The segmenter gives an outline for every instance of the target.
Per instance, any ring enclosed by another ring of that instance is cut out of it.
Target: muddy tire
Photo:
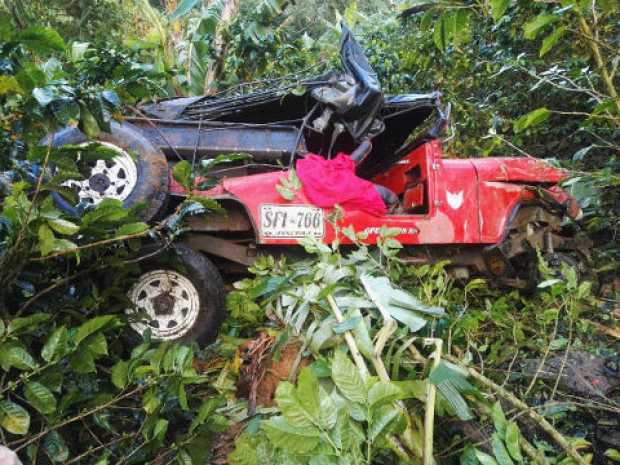
[[[168,165],[164,154],[150,143],[136,128],[127,123],[112,122],[110,134],[102,131],[97,141],[109,148],[118,151],[119,155],[112,160],[98,160],[92,168],[89,178],[81,181],[67,181],[65,185],[73,189],[82,205],[95,205],[107,198],[115,198],[122,201],[126,209],[142,203],[144,207],[138,214],[142,220],[149,221],[162,213],[165,207],[168,191]],[[92,142],[78,128],[67,128],[54,134],[51,141],[52,147],[61,147],[65,145],[77,145]],[[73,216],[79,216],[81,209],[56,192],[52,194],[59,209]],[[50,140],[44,140],[41,145],[48,144]]]
[[[130,339],[137,340],[149,329],[153,340],[162,340],[188,342],[196,342],[200,345],[205,345],[213,341],[225,316],[224,287],[222,278],[216,266],[202,254],[187,245],[180,243],[140,263],[140,272],[128,293],[129,299],[135,306],[125,311],[130,317],[130,325],[133,335]],[[147,255],[156,251],[157,247],[149,247],[143,252]]]

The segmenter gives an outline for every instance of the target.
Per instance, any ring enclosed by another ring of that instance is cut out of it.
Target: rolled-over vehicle
[[[66,182],[77,194],[79,205],[57,195],[58,206],[73,215],[110,197],[123,201],[126,207],[145,202],[145,219],[162,218],[189,193],[171,176],[175,165],[185,159],[195,165],[222,154],[245,153],[251,158],[209,172],[212,183],[207,189],[197,187],[193,194],[216,199],[227,213],[189,217],[190,232],[174,248],[176,266],[156,257],[148,264],[129,292],[134,312],[146,317],[132,323],[139,334],[149,328],[154,338],[208,341],[215,335],[223,314],[223,283],[220,273],[249,266],[262,254],[300,254],[299,238],[312,237],[329,244],[338,237],[330,216],[335,206],[318,206],[308,198],[309,186],[305,185],[285,197],[277,187],[291,178],[290,171],[311,152],[329,160],[339,153],[348,153],[355,164],[355,175],[373,184],[385,205],[383,213],[345,206],[336,226],[366,233],[365,244],[375,244],[382,227],[397,228],[397,239],[403,246],[399,259],[414,264],[448,259],[450,271],[463,279],[473,274],[487,276],[507,286],[528,287],[536,265],[536,250],[557,261],[572,261],[575,254],[587,254],[587,243],[579,239],[569,219],[578,220],[582,212],[575,200],[558,186],[567,174],[535,158],[443,158],[440,137],[449,120],[449,107],[442,107],[439,92],[392,96],[383,94],[376,75],[350,32],[344,28],[341,48],[342,70],[288,84],[283,81],[263,82],[248,93],[242,86],[214,96],[172,99],[141,105],[140,116],[113,123],[111,133],[102,133],[99,142],[119,152],[113,160],[96,160],[87,178]],[[54,135],[53,146],[87,143],[86,136],[73,127]],[[337,239],[345,246],[351,242],[342,235]],[[342,180],[329,179],[335,187]]]

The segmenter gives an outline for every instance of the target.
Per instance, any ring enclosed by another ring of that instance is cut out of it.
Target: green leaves
[[[192,189],[192,173],[191,164],[186,160],[182,160],[174,165],[172,172],[174,179],[189,193]]]
[[[47,322],[52,319],[52,315],[45,313],[36,313],[29,316],[15,318],[8,324],[7,332],[13,336],[26,333],[31,333],[39,328],[41,324]]]
[[[522,464],[523,459],[520,448],[519,439],[520,441],[520,432],[517,423],[513,421],[508,422],[502,409],[500,402],[498,400],[493,406],[491,410],[491,416],[493,420],[495,431],[492,436],[491,441],[491,445],[496,462],[500,465],[514,465],[513,459]]]
[[[295,199],[297,191],[298,191],[302,188],[301,182],[297,176],[294,169],[289,169],[287,176],[281,176],[278,183],[275,187],[279,194],[285,199],[290,201]]]
[[[42,349],[41,354],[42,358],[47,362],[55,361],[65,354],[67,348],[68,338],[68,332],[65,326],[61,326],[52,332]]]
[[[207,420],[215,411],[219,406],[225,405],[225,399],[222,397],[211,397],[203,402],[199,409],[197,414],[192,421],[189,427],[189,431],[190,433],[194,432],[197,428],[204,424]]]
[[[356,367],[342,351],[336,351],[334,357],[332,364],[332,378],[341,393],[348,399],[354,402],[363,403],[366,401],[366,387]]]
[[[8,371],[13,367],[19,370],[25,371],[34,369],[37,365],[33,358],[23,346],[15,342],[11,342],[0,345],[0,365],[4,371]]]
[[[352,308],[346,313],[345,317],[350,321],[356,321],[356,323],[352,329],[352,333],[360,351],[365,357],[371,357],[374,350],[368,327],[364,321],[363,316],[359,308]]]
[[[558,16],[550,14],[542,14],[537,16],[532,20],[528,22],[523,25],[524,37],[527,39],[535,39],[540,31],[550,24],[560,19]]]
[[[55,252],[59,253],[77,249],[77,245],[69,240],[56,238],[52,230],[49,226],[42,224],[38,230],[38,237],[39,241],[38,245],[41,255],[45,256]]]
[[[547,108],[542,107],[532,111],[525,115],[519,118],[514,124],[514,131],[517,133],[523,132],[527,128],[540,124],[548,119],[551,113]]]
[[[49,226],[56,232],[60,234],[67,235],[72,235],[79,231],[79,226],[70,221],[58,218],[56,219],[52,219],[48,221]]]
[[[433,32],[433,40],[437,48],[442,51],[446,49],[448,42],[448,32],[450,28],[448,26],[449,22],[445,18],[443,14],[439,19],[435,25]]]
[[[103,355],[107,355],[108,351],[108,347],[104,335],[100,332],[113,326],[118,322],[117,318],[113,315],[104,315],[90,319],[82,324],[77,330],[73,338],[77,350],[73,352],[70,358],[71,367],[78,373],[91,373],[96,372],[95,360]]]
[[[312,369],[308,367],[306,367],[301,370],[298,381],[297,396],[299,400],[301,407],[309,414],[311,418],[318,418],[320,410],[319,387],[318,379]]]
[[[192,365],[193,353],[191,348],[185,345],[174,345],[167,350],[163,360],[163,368],[165,372],[172,372],[181,373]]]
[[[273,418],[263,423],[263,428],[272,444],[288,453],[301,454],[321,452],[330,455],[353,457],[361,444],[379,442],[384,435],[388,434],[401,416],[401,412],[392,403],[403,396],[403,392],[393,383],[379,381],[375,378],[370,378],[364,383],[355,366],[342,351],[336,351],[332,363],[331,377],[337,389],[329,393],[321,386],[312,367],[305,367],[300,373],[297,387],[288,382],[281,382],[278,386],[276,394],[276,402],[282,416]],[[366,451],[371,457],[371,448]]]
[[[375,408],[385,404],[390,403],[400,398],[404,393],[394,384],[390,382],[379,381],[370,388],[368,392],[368,403],[371,408]]]
[[[469,31],[470,15],[468,11],[464,9],[456,9],[454,10],[449,10],[440,15],[434,26],[433,33],[433,40],[436,46],[439,50],[444,51],[450,44],[457,45],[466,42],[469,38]]]
[[[553,32],[546,37],[543,41],[539,52],[539,56],[542,57],[552,49],[555,45],[563,36],[567,29],[566,27],[562,26],[561,27],[555,28]]]
[[[491,415],[493,420],[494,426],[496,431],[502,435],[504,435],[506,431],[507,426],[507,422],[506,418],[499,401],[497,401],[493,406],[491,411]]]
[[[276,393],[276,401],[286,421],[293,426],[298,427],[307,427],[319,424],[320,404],[318,379],[310,367],[306,367],[300,372],[297,389],[290,382],[283,382],[279,384]]]
[[[80,103],[80,117],[79,128],[86,134],[89,139],[95,139],[99,137],[101,130],[97,120],[94,115],[86,105],[85,103]]]
[[[68,460],[69,456],[69,450],[67,446],[65,441],[58,431],[53,431],[48,433],[43,440],[43,446],[47,454],[47,456],[51,458],[53,462],[58,463],[64,463]]]
[[[494,21],[497,22],[503,17],[508,8],[510,4],[510,0],[490,0],[489,3],[491,7],[491,15]]]
[[[194,7],[200,3],[200,0],[181,0],[178,4],[176,8],[168,17],[168,21],[174,21],[188,14]]]
[[[328,394],[322,387],[319,388],[320,402],[319,419],[318,423],[321,428],[325,430],[329,430],[333,429],[337,422],[339,412],[333,396]]]
[[[493,433],[491,443],[492,449],[496,459],[499,465],[515,465],[510,456],[504,445],[503,441],[497,432]]]
[[[431,373],[429,377],[429,382],[435,384],[443,397],[450,405],[458,417],[462,420],[468,420],[474,417],[461,393],[472,393],[477,391],[465,378],[462,373],[446,362],[442,361]]]
[[[123,207],[123,203],[117,199],[109,199],[105,199],[92,210],[88,211],[82,218],[82,226],[84,227],[97,225],[102,226],[107,225],[107,223],[116,223],[124,219],[128,216],[128,210]]]
[[[35,409],[44,414],[50,414],[56,411],[56,399],[50,390],[46,387],[38,382],[30,381],[24,386],[24,395],[26,399]]]
[[[305,454],[317,447],[320,441],[319,430],[313,427],[295,427],[291,425],[282,417],[273,417],[265,422],[262,427],[270,441],[275,446],[296,454]]]
[[[20,92],[21,88],[18,82],[14,76],[0,76],[0,95],[4,95],[6,94]]]
[[[615,449],[607,449],[604,454],[606,457],[615,462],[619,462],[620,464],[620,451],[619,451]]]
[[[23,435],[28,432],[30,424],[30,416],[24,408],[14,402],[7,400],[0,400],[0,426],[11,434]]]
[[[249,161],[253,158],[251,155],[244,153],[232,153],[226,154],[219,155],[213,158],[202,159],[198,165],[200,175],[208,175],[208,173],[216,167],[222,164],[226,164],[231,163],[242,161]]]
[[[505,440],[506,448],[513,459],[520,463],[523,462],[523,457],[521,453],[520,444],[520,431],[518,426],[516,422],[512,421],[507,424],[505,435]]]
[[[438,316],[443,314],[444,310],[438,307],[434,307],[425,305],[414,296],[409,293],[397,288],[393,286],[388,278],[384,276],[379,277],[375,277],[368,275],[362,275],[360,279],[366,291],[381,313],[384,318],[393,318],[409,327],[410,331],[414,332],[418,331],[426,325],[426,320],[416,313],[420,312]]]
[[[115,322],[117,318],[113,315],[103,315],[91,319],[82,324],[78,329],[74,337],[74,342],[78,345],[86,338],[92,334],[109,326]]]
[[[119,389],[124,389],[128,382],[128,371],[129,365],[127,361],[120,360],[112,367],[111,372],[111,380],[115,387]]]
[[[33,89],[32,94],[33,97],[41,107],[45,107],[53,101],[58,96],[53,87],[44,87],[38,88]]]
[[[481,465],[498,465],[497,461],[491,456],[490,455],[476,449],[475,451],[475,455]]]
[[[115,235],[118,236],[123,236],[138,235],[148,230],[149,228],[147,224],[143,222],[135,222],[133,223],[127,223],[118,228]]]
[[[317,421],[318,415],[316,418],[304,409],[297,394],[295,387],[290,382],[283,382],[278,385],[276,392],[276,402],[285,419],[291,426],[305,428],[313,425],[313,420]]]
[[[375,441],[380,435],[384,433],[391,423],[400,416],[400,412],[392,406],[383,406],[373,411],[370,427],[368,433],[368,435],[371,441]]]
[[[15,40],[17,41],[34,52],[42,54],[53,52],[63,52],[65,48],[65,43],[61,36],[55,30],[39,26],[31,26],[21,31],[15,36]]]

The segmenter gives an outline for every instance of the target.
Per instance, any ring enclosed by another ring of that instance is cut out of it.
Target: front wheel
[[[148,260],[141,268],[141,272],[129,292],[129,298],[133,304],[133,308],[127,309],[126,313],[130,316],[130,325],[132,330],[139,335],[144,336],[148,329],[153,340],[170,341],[197,342],[202,345],[214,341],[224,316],[224,285],[219,271],[204,255],[183,244],[178,244]]]

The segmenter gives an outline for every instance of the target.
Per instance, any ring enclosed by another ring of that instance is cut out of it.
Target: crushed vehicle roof
[[[348,29],[343,26],[340,52],[342,71],[331,71],[319,76],[294,79],[288,77],[252,83],[245,83],[221,92],[216,95],[169,99],[141,105],[140,110],[152,118],[169,121],[200,121],[213,123],[210,127],[217,122],[230,123],[261,125],[291,125],[302,131],[307,139],[314,139],[307,146],[315,152],[328,156],[339,151],[351,152],[364,138],[373,139],[373,148],[365,163],[366,167],[362,170],[368,176],[397,159],[402,148],[409,144],[414,130],[424,124],[431,115],[439,113],[441,92],[383,95],[377,75],[368,62],[362,49]],[[243,92],[249,87],[259,88],[251,92]]]

